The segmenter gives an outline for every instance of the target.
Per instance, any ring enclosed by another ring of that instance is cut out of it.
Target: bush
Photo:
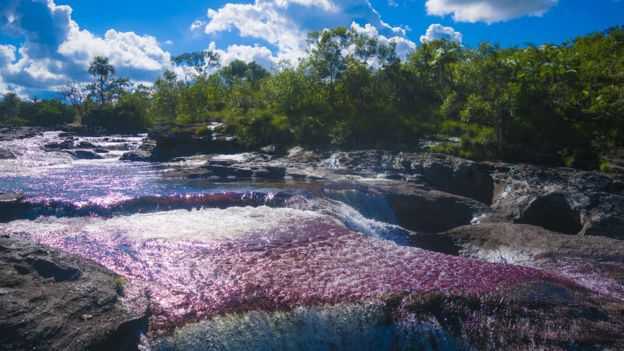
[[[274,144],[286,145],[292,143],[293,137],[288,125],[286,116],[275,116],[262,111],[250,111],[246,116],[229,116],[225,117],[224,121],[228,130],[234,133],[245,146],[252,147],[259,147]]]
[[[146,96],[140,93],[134,93],[122,96],[115,106],[101,109],[91,110],[83,119],[83,123],[92,128],[115,133],[132,133],[145,132],[152,124],[147,114],[149,101]]]

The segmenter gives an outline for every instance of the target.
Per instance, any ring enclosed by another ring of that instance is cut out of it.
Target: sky
[[[305,54],[307,32],[342,25],[387,42],[395,42],[400,56],[405,57],[423,41],[443,38],[460,42],[467,47],[473,47],[484,40],[507,46],[522,46],[527,44],[560,43],[577,36],[624,24],[624,0],[239,0],[235,1],[187,0],[111,0],[105,1],[79,0],[0,0],[0,94],[14,92],[22,96],[46,96],[71,81],[83,82],[90,79],[85,68],[96,55],[106,56],[117,69],[117,76],[130,77],[133,81],[150,83],[167,69],[173,69],[170,58],[181,53],[210,49],[219,52],[223,65],[240,58],[245,61],[253,60],[271,70],[280,61],[295,62]]]

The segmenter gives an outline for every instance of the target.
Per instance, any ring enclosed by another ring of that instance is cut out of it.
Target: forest
[[[589,169],[609,170],[601,155],[624,144],[624,28],[618,27],[572,39],[561,44],[529,45],[508,48],[488,43],[472,48],[444,40],[422,43],[404,60],[400,60],[392,43],[386,44],[343,27],[309,33],[307,55],[295,65],[284,61],[271,72],[256,63],[236,60],[221,68],[219,55],[210,51],[186,53],[173,58],[172,71],[167,71],[150,86],[138,85],[122,77],[115,77],[115,67],[104,57],[96,57],[87,69],[94,79],[89,83],[69,83],[51,100],[24,99],[7,92],[0,102],[0,124],[54,127],[69,123],[80,123],[96,131],[112,133],[135,133],[160,125],[175,127],[218,120],[247,147],[301,145],[316,148],[414,150],[429,140],[431,151],[452,154],[471,159],[517,161]]]

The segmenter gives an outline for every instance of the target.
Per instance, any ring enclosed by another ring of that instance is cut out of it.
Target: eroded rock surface
[[[114,283],[116,274],[94,263],[72,255],[19,238],[0,237],[0,344],[3,350],[114,350],[132,349],[138,342],[139,333],[146,323],[145,310],[131,310],[117,294]]]

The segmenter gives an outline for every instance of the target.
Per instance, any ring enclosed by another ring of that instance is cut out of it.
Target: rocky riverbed
[[[0,161],[0,262],[5,277],[0,296],[7,311],[0,318],[0,338],[9,349],[31,348],[50,349],[136,348],[157,350],[238,349],[466,350],[483,349],[615,350],[624,348],[624,180],[621,176],[498,162],[478,162],[424,152],[310,150],[272,146],[257,150],[247,150],[213,124],[202,129],[157,130],[146,136],[84,136],[68,133],[32,131],[0,139],[0,148],[8,157]],[[68,328],[51,328],[51,321],[64,321]],[[112,281],[123,276],[123,295]]]

